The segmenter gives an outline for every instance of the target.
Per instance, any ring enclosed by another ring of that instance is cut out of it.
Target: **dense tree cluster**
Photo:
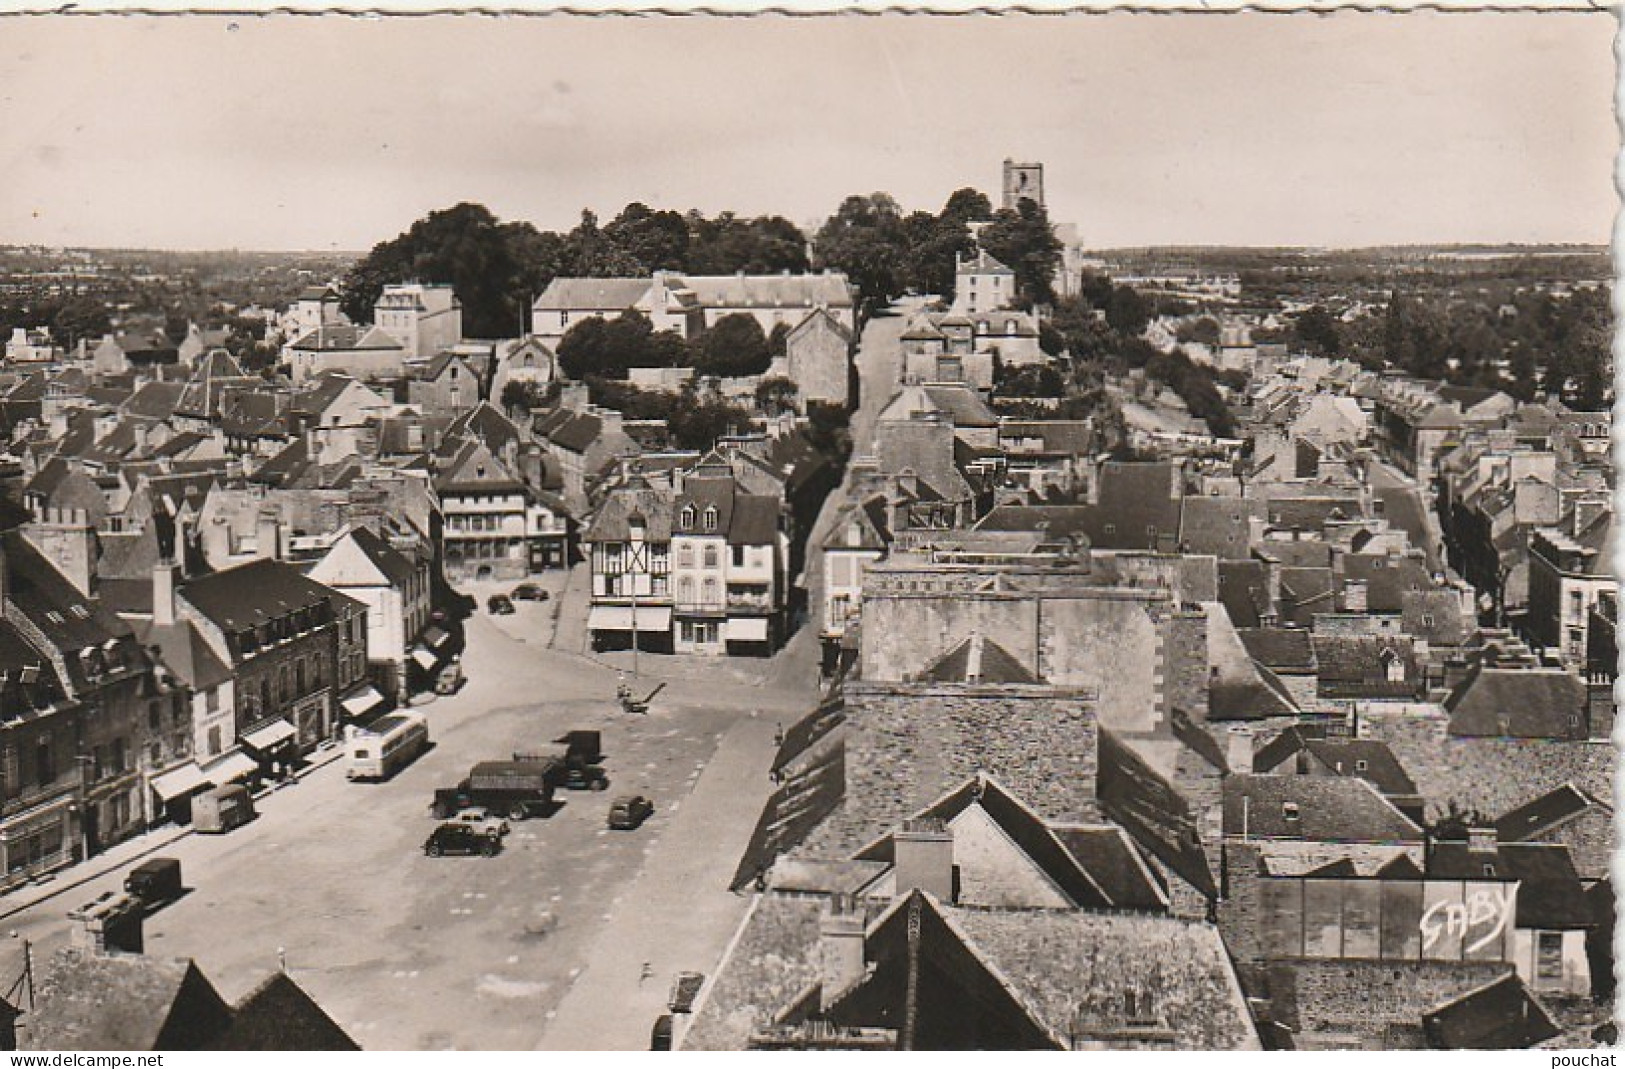
[[[1024,198],[1016,209],[993,210],[986,195],[969,187],[954,192],[936,216],[922,210],[906,214],[888,193],[847,197],[813,239],[816,264],[845,272],[856,287],[865,309],[873,311],[907,292],[929,293],[950,301],[954,295],[956,259],[976,250],[971,223],[982,223],[980,246],[1015,272],[1018,301],[1024,308],[1054,302],[1052,280],[1060,262],[1061,246],[1043,208]]]
[[[773,355],[769,336],[764,334],[756,318],[746,313],[735,313],[722,317],[710,328],[687,340],[674,331],[655,331],[647,317],[631,309],[616,318],[587,317],[574,324],[559,341],[557,351],[561,371],[570,378],[626,379],[631,368],[690,367],[702,376],[741,377],[761,374],[768,370]]]
[[[371,322],[373,305],[386,284],[404,281],[453,284],[463,305],[464,333],[471,337],[502,337],[517,334],[528,303],[555,277],[642,277],[660,268],[699,274],[770,273],[807,270],[806,239],[795,226],[779,216],[744,218],[725,212],[710,220],[695,210],[684,214],[633,203],[604,226],[592,211],[583,211],[579,224],[566,233],[541,231],[524,221],[501,222],[482,205],[464,203],[427,215],[394,239],[378,244],[350,270],[343,283],[342,307],[355,322]]]
[[[1566,403],[1583,410],[1597,410],[1606,406],[1612,381],[1611,339],[1612,316],[1606,287],[1581,288],[1565,295],[1531,290],[1515,294],[1509,302],[1492,308],[1481,302],[1424,299],[1393,293],[1379,323],[1354,325],[1350,332],[1367,339],[1363,347],[1367,364],[1373,357],[1420,377],[1501,389],[1522,400],[1553,393]]]

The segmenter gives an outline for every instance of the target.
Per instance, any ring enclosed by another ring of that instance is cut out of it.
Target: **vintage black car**
[[[184,890],[181,873],[181,863],[174,858],[156,857],[143,862],[128,873],[124,883],[125,890],[149,906],[180,897]]]
[[[487,835],[479,828],[471,824],[460,822],[448,822],[440,825],[433,831],[424,844],[424,851],[427,856],[434,857],[453,854],[493,856],[501,849],[501,837]]]
[[[514,600],[529,600],[541,602],[547,602],[550,598],[550,593],[537,584],[528,582],[520,584],[513,589],[509,597]]]
[[[513,615],[516,610],[509,596],[504,594],[493,594],[488,598],[487,605],[488,613],[492,615]]]

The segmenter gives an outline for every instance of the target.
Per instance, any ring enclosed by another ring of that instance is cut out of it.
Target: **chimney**
[[[1253,772],[1254,745],[1251,733],[1244,729],[1231,728],[1226,739],[1226,763],[1232,773],[1247,774]]]
[[[68,913],[68,919],[74,924],[70,931],[70,945],[76,949],[98,955],[107,955],[119,953],[140,954],[144,951],[143,919],[144,907],[140,901],[124,893],[109,891],[90,903]]]
[[[1344,611],[1351,613],[1367,613],[1367,583],[1362,580],[1345,580],[1343,591]]]
[[[957,899],[952,833],[940,819],[906,820],[901,829],[893,834],[894,858],[894,897],[901,898],[916,888],[932,895],[945,904],[951,904]]]
[[[863,911],[854,896],[838,895],[831,900],[829,909],[820,917],[820,979],[822,1008],[827,1009],[834,999],[852,986],[865,973],[864,944],[865,928]]]
[[[280,519],[277,512],[267,509],[258,514],[256,522],[256,554],[259,558],[278,560],[282,558]]]
[[[152,621],[155,626],[172,626],[176,621],[176,580],[178,567],[173,558],[166,558],[158,563],[153,571],[153,598]]]
[[[1468,849],[1471,854],[1498,854],[1498,837],[1496,829],[1492,826],[1471,826],[1467,829],[1468,835]]]
[[[1587,712],[1589,732],[1589,737],[1594,740],[1609,740],[1613,737],[1616,705],[1614,695],[1613,684],[1605,679],[1587,683],[1588,697],[1588,707]]]

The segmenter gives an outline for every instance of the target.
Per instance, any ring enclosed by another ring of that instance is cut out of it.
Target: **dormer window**
[[[715,531],[717,527],[718,518],[718,514],[715,506],[707,506],[703,515],[703,529],[708,532]]]
[[[680,520],[681,525],[686,528],[694,528],[696,513],[693,505],[685,505],[681,511]]]
[[[1295,822],[1299,820],[1300,814],[1299,806],[1295,803],[1287,802],[1282,804],[1282,815],[1284,820],[1291,822]]]

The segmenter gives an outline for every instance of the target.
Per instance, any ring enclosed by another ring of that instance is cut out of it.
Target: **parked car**
[[[515,607],[508,595],[500,594],[494,594],[488,597],[487,608],[490,615],[510,615],[515,613]]]
[[[615,830],[634,830],[655,811],[652,802],[646,797],[639,795],[617,797],[611,807],[608,817],[608,828]]]
[[[448,695],[455,694],[465,682],[461,667],[460,662],[454,661],[441,667],[436,674],[434,686],[435,693],[439,695]]]
[[[143,862],[128,873],[124,882],[124,889],[148,906],[178,898],[183,892],[180,861],[172,858],[156,857]]]
[[[478,854],[488,857],[493,856],[500,849],[501,843],[500,837],[489,836],[470,824],[462,822],[448,822],[440,825],[433,831],[424,844],[424,851],[427,856],[438,857],[447,854]]]
[[[464,824],[475,828],[485,835],[499,838],[509,833],[510,829],[508,822],[500,817],[491,815],[484,808],[474,807],[460,810],[450,818],[450,822]]]
[[[650,1051],[671,1051],[673,1042],[673,1014],[666,1013],[658,1016],[651,1030]]]
[[[547,602],[550,598],[550,593],[537,584],[526,582],[515,587],[511,593],[510,597],[515,600],[531,600],[541,602]]]

